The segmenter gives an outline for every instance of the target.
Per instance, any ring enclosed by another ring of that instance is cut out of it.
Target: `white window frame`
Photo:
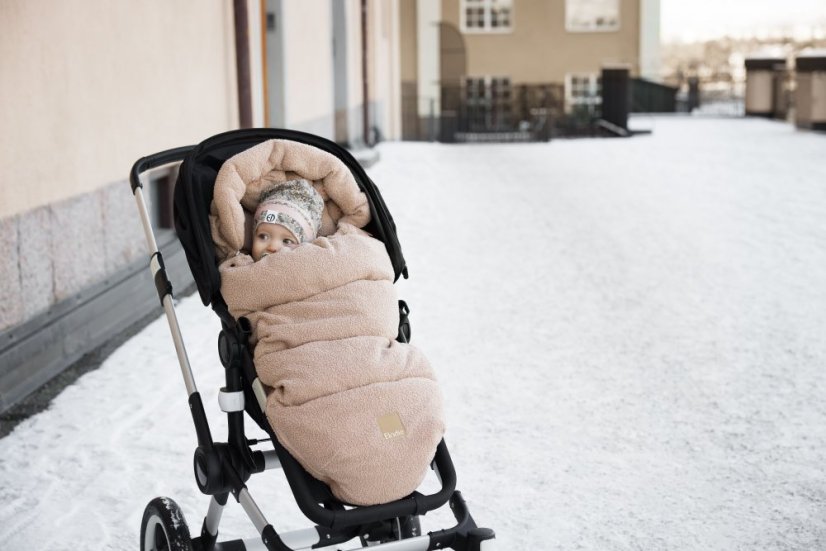
[[[481,81],[484,92],[484,96],[476,99],[490,105],[494,104],[496,99],[492,95],[494,81],[500,81],[502,89],[508,89],[508,98],[512,100],[513,88],[510,76],[496,75],[475,75],[464,77],[463,83],[465,88],[464,101],[471,101],[466,92],[470,89],[470,81]]]
[[[565,108],[566,112],[571,112],[575,107],[582,106],[587,106],[593,109],[600,105],[602,100],[601,95],[601,73],[569,73],[565,75]],[[587,94],[582,96],[578,95],[574,96],[574,79],[583,80],[587,81]]]
[[[569,8],[571,3],[586,1],[589,0],[565,0],[565,26],[566,32],[575,33],[587,33],[610,32],[616,32],[620,30],[621,24],[621,8],[622,0],[615,0],[617,7],[617,12],[615,24],[610,25],[599,25],[595,23],[593,26],[572,26],[569,17]]]
[[[460,29],[463,34],[501,34],[512,33],[514,28],[514,6],[515,0],[461,0],[459,8],[460,10]],[[509,23],[507,27],[493,27],[491,14],[494,7],[498,7],[500,4],[509,9]],[[478,7],[483,9],[483,27],[468,27],[467,22],[467,8],[472,8]]]
[[[485,128],[491,128],[495,127],[501,116],[509,117],[513,115],[510,109],[513,99],[513,85],[510,76],[494,75],[474,75],[465,77],[463,81],[464,85],[463,100],[468,107],[474,110],[476,115],[483,114]],[[472,99],[468,94],[471,87],[471,81],[481,82],[483,89],[483,94]],[[500,92],[506,89],[507,93],[506,99],[494,97],[493,92],[493,81],[498,81],[500,85]],[[499,109],[500,104],[508,106],[508,109]]]

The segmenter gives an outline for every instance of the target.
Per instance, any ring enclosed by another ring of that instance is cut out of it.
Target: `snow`
[[[501,549],[671,550],[680,549],[826,549],[826,338],[826,136],[799,131],[775,121],[689,117],[655,117],[633,122],[653,129],[653,135],[624,139],[589,139],[513,145],[381,144],[381,161],[370,170],[395,218],[412,277],[397,287],[412,309],[413,342],[426,351],[438,374],[447,400],[448,442],[464,496],[478,524],[495,529]],[[25,421],[0,442],[0,539],[5,550],[136,549],[143,507],[155,496],[170,496],[182,507],[192,532],[198,533],[209,502],[194,485],[191,463],[196,440],[166,319],[159,318],[55,399],[50,409]],[[224,375],[216,353],[217,318],[193,296],[180,300],[177,312],[193,369],[217,439],[226,437],[216,397]],[[270,471],[249,481],[251,494],[278,531],[307,527],[280,471]],[[237,503],[231,499],[221,524],[222,537],[255,537],[255,530]],[[425,532],[449,523],[450,515],[442,511],[423,518]]]
[[[797,57],[810,57],[815,58],[826,57],[826,48],[807,48],[802,51]]]

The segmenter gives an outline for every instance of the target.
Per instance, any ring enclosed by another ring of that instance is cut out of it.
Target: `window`
[[[178,165],[169,168],[163,167],[146,172],[141,179],[143,183],[143,191],[151,226],[158,246],[162,247],[177,239],[174,229],[173,201],[174,189],[178,174]]]
[[[570,32],[588,32],[615,31],[619,30],[619,0],[566,0],[566,30]]]
[[[597,106],[601,104],[601,79],[599,75],[595,73],[584,73],[582,74],[570,74],[566,75],[565,91],[567,111],[584,111],[591,112],[595,110]]]
[[[465,95],[466,101],[470,104],[479,104],[496,105],[510,102],[511,96],[511,85],[509,77],[469,77],[465,79]]]
[[[468,121],[468,129],[472,131],[486,131],[499,130],[508,125],[511,119],[512,93],[510,77],[487,77],[469,77],[465,79],[464,93],[465,103],[465,115]]]
[[[477,105],[483,102],[486,96],[485,89],[485,80],[482,76],[478,78],[474,77],[469,77],[465,79],[465,100],[468,105]]]
[[[511,102],[511,83],[509,77],[492,77],[490,80],[490,95],[493,105],[504,111],[508,111],[509,113]]]
[[[512,0],[462,0],[460,7],[461,32],[510,32],[512,28]]]

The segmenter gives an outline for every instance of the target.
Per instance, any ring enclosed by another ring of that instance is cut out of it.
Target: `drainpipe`
[[[369,135],[369,113],[368,74],[368,42],[367,11],[368,7],[367,0],[361,0],[361,19],[362,41],[362,82],[363,104],[363,140],[367,146],[371,146]]]
[[[249,21],[247,7],[247,0],[233,0],[233,7],[235,34],[235,41],[239,111],[239,120],[240,128],[252,128],[252,105],[250,75],[249,26]]]
[[[268,33],[266,2],[262,0],[260,3],[260,31],[262,39],[262,60],[261,69],[263,77],[263,116],[264,126],[270,126],[269,109],[270,111],[269,99],[267,64],[267,31]]]

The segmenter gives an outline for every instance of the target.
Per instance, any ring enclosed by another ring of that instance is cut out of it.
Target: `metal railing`
[[[490,141],[507,142],[546,141],[556,134],[556,124],[564,118],[564,89],[562,84],[522,84],[505,88],[477,87],[471,91],[468,87],[457,85],[442,85],[438,102],[433,98],[420,98],[411,93],[403,94],[403,133],[405,139],[449,142],[485,142]]]

